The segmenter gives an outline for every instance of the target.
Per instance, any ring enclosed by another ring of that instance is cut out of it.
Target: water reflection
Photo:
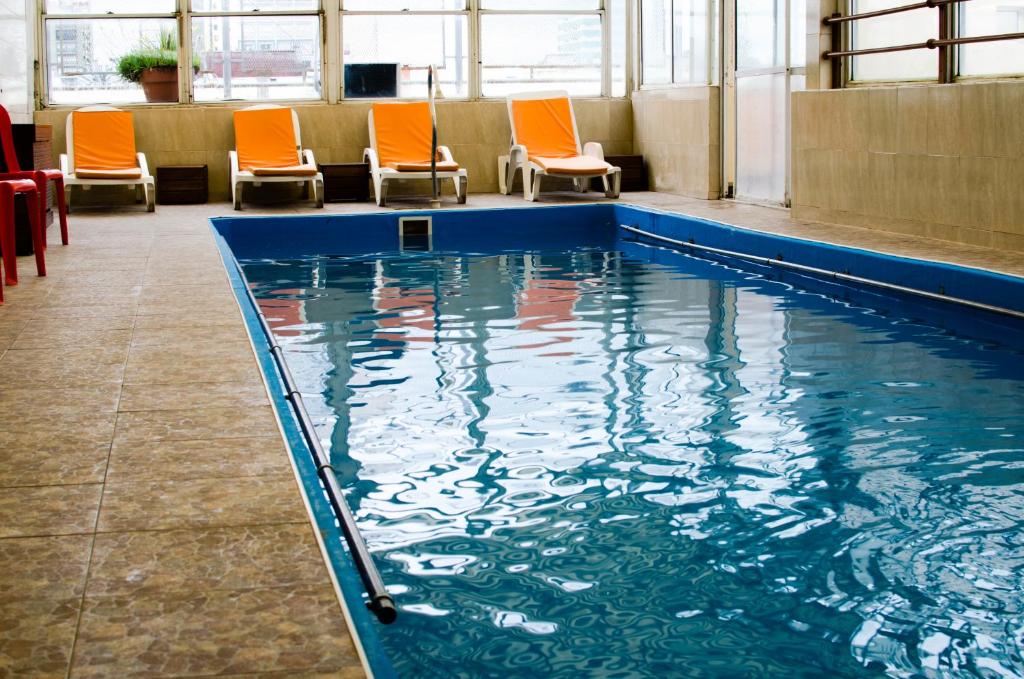
[[[1024,672],[1020,527],[1024,506],[1024,373],[1019,349],[978,342],[898,317],[833,301],[726,268],[635,244],[481,256],[438,252],[245,264],[338,469],[351,480],[350,503],[406,613],[384,636],[401,674],[408,676],[680,676],[812,676],[1013,676]]]

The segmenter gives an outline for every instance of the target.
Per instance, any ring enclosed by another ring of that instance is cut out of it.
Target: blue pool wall
[[[287,258],[327,254],[340,255],[392,251],[399,249],[398,218],[428,216],[433,217],[433,249],[483,253],[532,248],[540,240],[545,248],[576,247],[585,242],[616,238],[618,225],[631,226],[655,235],[769,259],[775,259],[1024,313],[1024,278],[950,264],[915,259],[759,232],[707,220],[628,205],[606,203],[568,206],[392,212],[351,215],[325,215],[278,217],[230,217],[211,220],[238,259]]]

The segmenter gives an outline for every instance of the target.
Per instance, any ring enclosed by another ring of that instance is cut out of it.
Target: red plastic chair
[[[8,285],[16,285],[18,281],[15,235],[15,196],[20,194],[25,197],[31,224],[32,237],[38,276],[46,276],[44,253],[44,226],[39,209],[39,193],[36,181],[29,179],[0,180],[0,239],[5,278]]]
[[[53,180],[56,190],[56,202],[58,210],[62,241],[63,245],[68,245],[67,209],[65,195],[64,177],[60,169],[48,169],[28,171],[21,171],[14,146],[11,120],[8,111],[0,105],[0,143],[7,172],[0,174],[0,180],[19,179],[29,179],[35,182],[38,190],[40,219],[39,228],[44,230],[42,241],[44,249],[46,245],[45,230],[46,193],[48,182]]]

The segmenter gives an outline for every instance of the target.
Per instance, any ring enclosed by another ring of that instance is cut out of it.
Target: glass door
[[[734,138],[726,146],[734,150],[734,195],[742,199],[788,205],[790,156],[790,93],[796,89],[803,89],[806,42],[806,0],[735,0],[735,57],[730,99],[734,106],[732,124],[727,126]]]

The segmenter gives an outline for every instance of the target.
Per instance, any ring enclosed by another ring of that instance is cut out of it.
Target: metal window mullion
[[[188,104],[192,103],[194,99],[194,80],[192,68],[193,59],[192,40],[192,30],[190,14],[190,0],[178,0],[178,51],[179,73],[179,103]]]
[[[108,13],[102,14],[47,14],[45,11],[40,14],[44,20],[94,20],[101,19],[106,20],[129,19],[175,19],[178,12],[162,13],[122,13],[112,14]]]
[[[469,0],[468,4],[470,15],[468,28],[470,43],[469,93],[469,100],[478,100],[482,98],[482,65],[480,44],[481,38],[480,0]]]
[[[341,31],[342,11],[341,0],[322,0],[321,7],[323,13],[321,30],[323,37],[322,46],[323,52],[322,57],[323,65],[321,98],[332,104],[338,103],[343,97],[343,88],[342,77],[344,56],[341,41]]]
[[[625,0],[625,61],[624,66],[625,70],[624,77],[626,98],[630,97],[634,87],[635,80],[634,65],[634,51],[636,41],[634,39],[634,17],[633,15],[635,4],[634,0]]]
[[[612,90],[612,22],[611,13],[608,7],[608,0],[600,0],[602,42],[601,55],[602,62],[601,67],[602,71],[601,92],[601,97],[610,97]]]
[[[322,11],[322,9],[305,9],[303,10],[252,11],[228,11],[206,12],[191,12],[192,17],[264,17],[287,16],[318,16]]]

